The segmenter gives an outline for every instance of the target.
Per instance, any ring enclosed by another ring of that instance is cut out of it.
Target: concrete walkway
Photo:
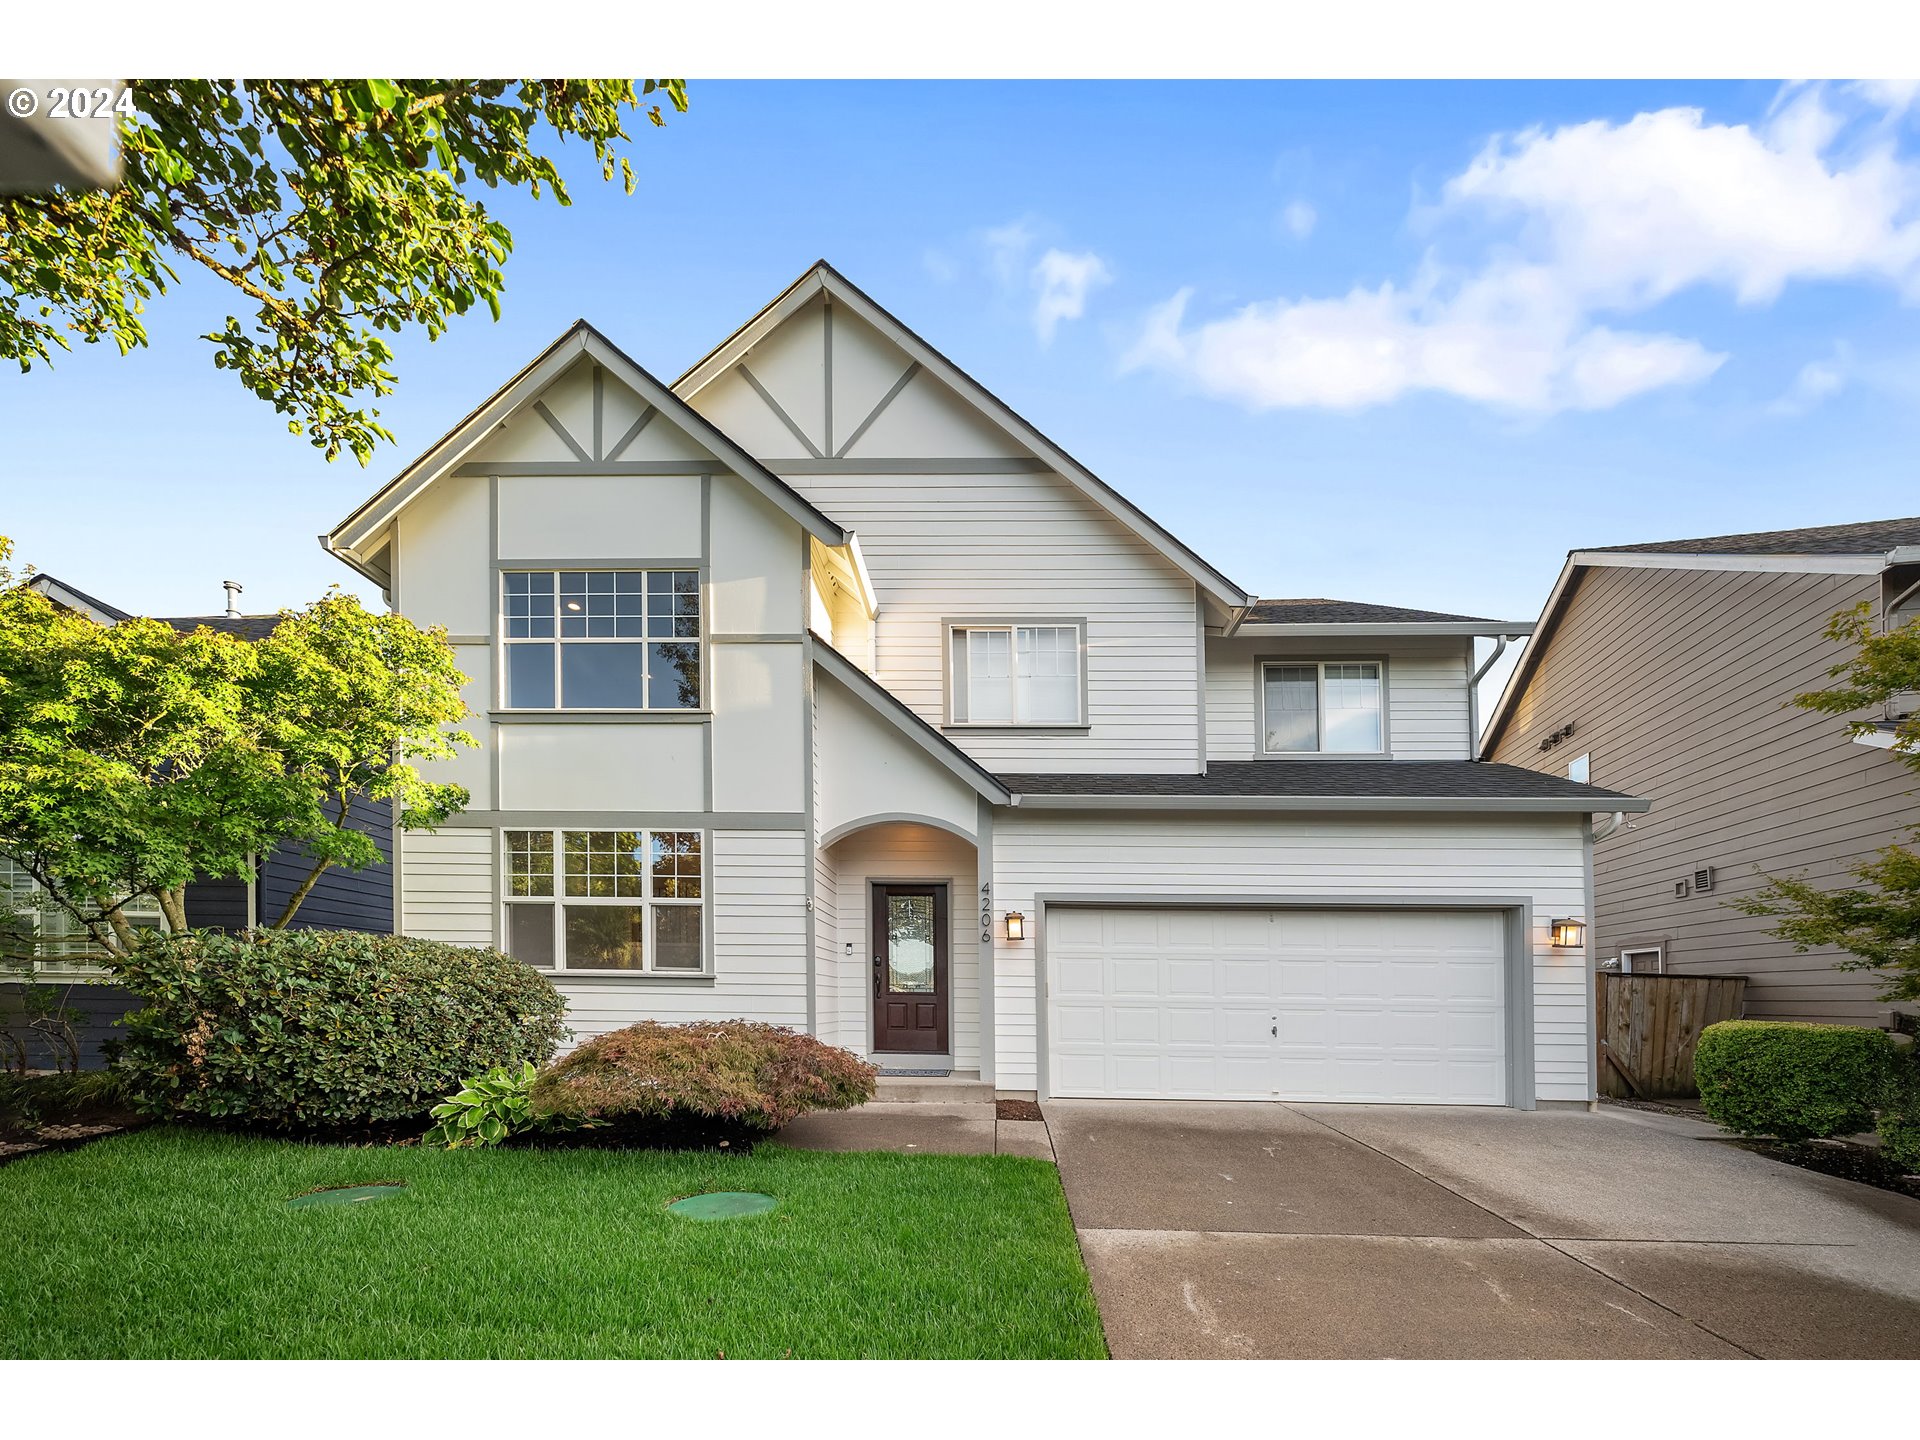
[[[1795,1357],[1910,1358],[1920,1356],[1920,1201],[1785,1165],[1728,1145],[1711,1125],[1638,1112],[1050,1101],[1044,1106],[1074,1219],[1115,1357]]]
[[[777,1134],[778,1142],[795,1148],[832,1151],[888,1150],[925,1154],[1012,1154],[1053,1161],[1054,1155],[1046,1125],[1040,1121],[1005,1121],[996,1119],[996,1108],[990,1099],[983,1103],[871,1102],[850,1111],[816,1112],[800,1117]]]

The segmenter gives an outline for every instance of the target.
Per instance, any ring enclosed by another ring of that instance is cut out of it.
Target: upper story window
[[[510,830],[503,833],[507,873],[505,926],[508,952],[537,969],[688,975],[705,971],[703,936],[704,875],[701,831]]]
[[[1084,626],[1078,622],[958,624],[950,630],[950,724],[982,726],[1076,726],[1084,724]]]
[[[1590,783],[1591,768],[1590,763],[1590,753],[1583,753],[1569,762],[1567,768],[1567,778],[1571,781],[1584,784]]]
[[[505,660],[504,701],[509,709],[681,710],[701,707],[700,586],[697,571],[587,570],[579,571],[510,571],[502,574]]]
[[[1381,754],[1385,752],[1384,663],[1378,660],[1266,662],[1261,668],[1264,752],[1275,754]]]

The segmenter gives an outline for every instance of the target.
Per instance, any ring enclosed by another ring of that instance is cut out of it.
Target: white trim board
[[[1833,574],[1876,574],[1888,565],[1887,553],[1855,554],[1707,554],[1660,552],[1572,551],[1568,562],[1575,566],[1713,571],[1742,571]]]
[[[407,504],[483,442],[510,413],[532,402],[585,355],[611,373],[713,455],[720,465],[755,487],[778,508],[825,544],[837,547],[848,543],[852,534],[831,520],[587,323],[580,319],[479,407],[320,540],[323,547],[352,563],[366,561],[359,548],[379,534]],[[696,473],[703,467],[688,461],[688,473]]]

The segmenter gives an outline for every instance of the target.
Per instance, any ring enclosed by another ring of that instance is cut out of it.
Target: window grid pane
[[[514,897],[551,897],[553,893],[553,836],[551,831],[508,831],[507,844],[509,876],[509,894]]]
[[[1010,724],[1013,720],[1011,632],[1007,629],[975,627],[963,630],[967,651],[966,664],[968,688],[967,705],[970,724]]]
[[[700,832],[656,832],[651,836],[653,895],[657,898],[695,899],[702,898]]]
[[[1319,749],[1318,692],[1318,669],[1312,664],[1267,665],[1264,678],[1266,749],[1270,751],[1310,752]]]
[[[507,951],[533,967],[560,971],[610,970],[694,974],[705,972],[703,881],[704,833],[699,831],[565,831],[517,830],[502,832],[507,871],[505,933]]]
[[[1372,753],[1382,750],[1381,668],[1378,662],[1328,662],[1324,667],[1325,750],[1338,753]]]
[[[700,707],[701,597],[699,571],[577,571],[502,573],[502,611],[507,648],[504,704],[513,709],[692,709]]]
[[[1022,724],[1074,724],[1080,720],[1078,628],[1070,626],[1019,627],[1016,632],[1016,691],[1015,718]]]

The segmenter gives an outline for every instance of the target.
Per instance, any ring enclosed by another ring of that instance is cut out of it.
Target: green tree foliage
[[[424,781],[414,761],[449,758],[456,744],[475,744],[465,731],[454,730],[468,715],[459,689],[465,679],[441,630],[423,631],[402,616],[367,612],[353,596],[336,591],[303,610],[286,613],[269,637],[255,645],[258,683],[250,693],[265,742],[291,779],[298,808],[285,834],[304,843],[313,865],[272,926],[284,928],[328,866],[363,868],[380,862],[380,851],[369,836],[348,824],[353,799],[395,804],[402,829],[431,829],[466,804],[468,793],[462,786]]]
[[[1898,1001],[1920,1000],[1920,851],[1895,843],[1851,870],[1859,886],[1825,892],[1796,877],[1771,877],[1757,895],[1733,902],[1745,914],[1777,918],[1776,933],[1802,951],[1819,946],[1836,946],[1853,957],[1836,962],[1839,968],[1876,971],[1885,983],[1881,998]],[[1830,618],[1827,637],[1854,645],[1854,654],[1828,671],[1838,685],[1794,697],[1796,707],[1823,713],[1854,716],[1906,692],[1920,692],[1920,620],[1882,633],[1874,625],[1871,605],[1865,603]],[[1920,717],[1910,716],[1895,729],[1895,754],[1920,775]],[[1852,719],[1847,728],[1856,735],[1876,728],[1871,720]]]
[[[475,185],[522,190],[570,204],[567,189],[541,139],[590,143],[606,180],[619,172],[630,194],[634,187],[625,126],[636,115],[663,126],[662,100],[684,113],[685,84],[674,80],[494,80],[226,81],[164,80],[133,83],[137,116],[121,120],[125,183],[115,191],[0,198],[0,355],[28,369],[71,343],[112,340],[123,354],[147,343],[145,307],[179,280],[183,261],[229,284],[254,308],[208,335],[216,360],[333,460],[344,447],[365,464],[388,432],[359,398],[389,395],[395,382],[388,336],[416,324],[436,339],[455,317],[482,303],[498,317],[511,236],[472,192]]]
[[[139,939],[122,911],[136,897],[155,896],[172,929],[185,928],[184,891],[190,879],[247,876],[254,857],[289,839],[303,842],[314,858],[315,876],[329,864],[366,865],[379,857],[367,836],[345,829],[346,797],[355,791],[398,803],[402,825],[431,826],[466,803],[464,788],[424,781],[412,762],[449,757],[471,737],[449,728],[465,717],[460,674],[442,632],[422,632],[400,617],[372,615],[339,593],[284,616],[271,639],[256,644],[203,627],[185,635],[158,621],[138,618],[107,626],[57,606],[3,568],[11,544],[0,537],[0,852],[38,881],[47,902],[79,922],[102,951],[125,956]]]

